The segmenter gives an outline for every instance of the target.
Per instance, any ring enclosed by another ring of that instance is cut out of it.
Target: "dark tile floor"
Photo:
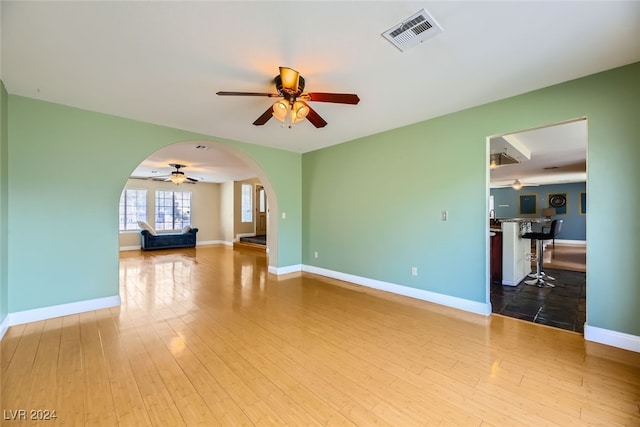
[[[542,288],[527,285],[522,282],[516,286],[504,286],[498,283],[491,283],[491,296],[492,312],[512,317],[582,333],[586,319],[586,273],[546,268],[546,273],[557,280],[550,282],[557,285],[553,288],[548,287]]]

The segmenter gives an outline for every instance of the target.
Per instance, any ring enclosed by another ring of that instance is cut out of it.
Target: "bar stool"
[[[532,280],[526,280],[524,283],[528,285],[535,285],[539,287],[554,287],[556,286],[544,280],[554,280],[552,277],[546,276],[543,270],[543,254],[544,246],[543,241],[548,240],[555,239],[555,238],[562,228],[563,220],[553,220],[550,227],[550,231],[548,233],[540,232],[535,232],[525,233],[521,238],[536,240],[536,253],[535,257],[536,265],[536,274]]]

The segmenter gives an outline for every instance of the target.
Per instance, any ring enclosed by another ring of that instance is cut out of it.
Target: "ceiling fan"
[[[524,187],[532,187],[539,186],[539,184],[535,183],[524,183],[519,180],[520,179],[516,179],[511,183],[506,183],[502,184],[492,185],[493,188],[509,188],[509,187],[517,191],[518,190],[522,189]]]
[[[163,176],[153,177],[153,180],[158,181],[174,182],[177,185],[184,183],[194,184],[200,180],[192,178],[185,175],[180,169],[187,166],[182,164],[176,164],[172,163],[168,165],[173,167],[177,170],[172,171],[170,175]]]
[[[243,92],[219,91],[216,95],[227,96],[262,96],[284,98],[277,101],[252,123],[257,126],[263,125],[273,116],[289,127],[298,122],[307,119],[317,128],[321,128],[327,125],[326,121],[314,110],[306,102],[326,102],[357,105],[360,100],[356,94],[313,92],[303,92],[305,85],[305,79],[296,71],[287,67],[279,67],[280,73],[274,77],[275,84],[277,93]]]

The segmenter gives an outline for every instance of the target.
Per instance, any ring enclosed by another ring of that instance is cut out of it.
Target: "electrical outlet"
[[[441,220],[443,221],[447,221],[448,219],[448,211],[444,210],[442,210],[441,213]]]
[[[314,253],[314,258],[318,259],[316,258],[318,258],[318,253],[316,250]]]
[[[417,267],[413,267],[412,266],[411,271],[412,276],[417,276],[418,274]]]
[[[286,219],[286,212],[282,212],[282,219]]]

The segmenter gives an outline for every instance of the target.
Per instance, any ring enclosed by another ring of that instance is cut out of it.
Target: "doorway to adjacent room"
[[[523,280],[529,279],[528,271],[510,283],[494,271],[490,276],[487,293],[490,299],[493,313],[582,333],[586,317],[586,203],[587,186],[586,173],[587,121],[585,117],[561,123],[487,138],[489,146],[488,174],[490,187],[487,194],[494,200],[487,215],[491,231],[500,234],[501,220],[509,218],[532,219],[531,226],[535,229],[554,219],[563,219],[564,227],[553,245],[550,240],[544,247],[542,263],[544,272],[555,279],[547,281],[554,286],[541,287],[526,285]],[[548,216],[553,197],[561,194],[567,199],[567,204]],[[522,259],[523,268],[536,272],[535,257],[529,256],[536,251],[532,248]],[[499,255],[502,261],[510,249],[503,241]],[[489,251],[489,265],[495,268],[495,251]],[[533,202],[525,206],[523,200]]]
[[[264,235],[266,238],[267,230],[267,202],[265,190],[263,186],[258,184],[256,187],[256,236],[260,236]]]

